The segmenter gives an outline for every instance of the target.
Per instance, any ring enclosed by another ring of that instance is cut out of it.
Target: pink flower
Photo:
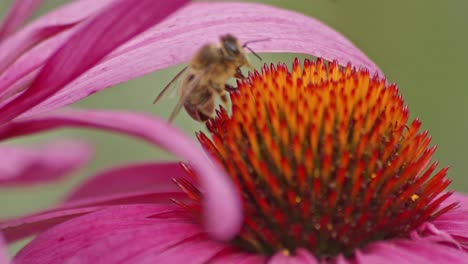
[[[69,126],[98,129],[127,134],[166,149],[192,165],[183,169],[176,163],[132,164],[108,170],[86,182],[59,207],[32,215],[0,223],[0,227],[7,242],[38,234],[15,258],[16,262],[61,263],[65,262],[100,263],[130,262],[137,263],[264,263],[316,263],[320,262],[341,263],[463,263],[466,259],[468,197],[444,192],[450,181],[445,176],[446,169],[433,173],[436,166],[430,163],[434,148],[428,148],[429,140],[427,133],[419,133],[420,122],[408,123],[408,112],[395,86],[387,86],[384,80],[370,77],[367,71],[355,71],[350,65],[345,70],[330,62],[329,73],[320,60],[316,63],[305,62],[304,72],[297,61],[290,73],[281,65],[251,76],[250,81],[241,83],[239,92],[232,95],[233,113],[229,116],[223,109],[208,124],[212,138],[199,134],[201,144],[217,162],[211,162],[192,141],[164,121],[143,114],[121,111],[73,110],[49,111],[66,105],[104,88],[186,60],[205,42],[216,41],[220,34],[231,32],[243,41],[268,37],[272,41],[252,44],[256,51],[301,52],[363,67],[382,76],[377,66],[345,38],[319,22],[295,13],[261,5],[229,3],[191,4],[139,36],[132,38],[137,32],[128,33],[126,38],[131,40],[114,50],[123,40],[121,35],[131,28],[124,23],[117,29],[102,30],[120,19],[132,21],[148,11],[150,5],[132,14],[122,0],[86,22],[63,30],[72,36],[53,36],[42,45],[28,51],[5,71],[7,78],[0,80],[0,93],[10,95],[0,109],[0,140]],[[73,4],[67,12],[59,13],[54,19],[55,26],[71,23],[69,15],[79,8],[85,14],[95,7],[83,1]],[[14,98],[10,96],[29,80],[34,80],[30,88]],[[21,32],[7,40],[11,43],[21,43],[19,36]],[[55,46],[53,56],[46,53]]]

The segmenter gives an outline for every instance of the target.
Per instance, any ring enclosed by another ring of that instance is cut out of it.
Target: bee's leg
[[[228,93],[234,92],[238,90],[239,89],[229,84],[225,84],[225,91],[230,92]]]
[[[246,78],[243,74],[239,67],[236,69],[236,73],[234,75],[235,78],[240,79],[246,79]]]
[[[228,98],[225,92],[225,89],[224,89],[218,85],[210,81],[210,84],[211,86],[214,90],[220,97],[223,105],[226,106],[228,105]]]
[[[221,87],[215,83],[213,83],[210,79],[210,85],[214,90],[215,91],[220,94],[224,92],[225,91],[221,88],[223,87]]]
[[[223,93],[219,95],[221,96],[220,97],[222,102],[224,106],[227,106],[229,101],[228,98],[228,97],[227,93]]]
[[[198,114],[200,121],[205,122],[212,116],[213,116],[214,108],[214,101],[212,100],[208,100],[204,102],[203,103],[198,109]]]

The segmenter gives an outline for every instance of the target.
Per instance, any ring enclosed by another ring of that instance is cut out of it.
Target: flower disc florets
[[[436,172],[437,163],[430,161],[436,147],[429,147],[430,137],[427,132],[419,132],[421,124],[417,119],[408,124],[408,111],[395,85],[387,85],[385,80],[370,76],[366,70],[357,71],[349,65],[344,68],[334,63],[326,63],[320,59],[315,62],[305,60],[303,68],[296,59],[290,73],[285,65],[264,67],[261,74],[257,72],[238,84],[238,91],[231,94],[232,115],[222,109],[207,124],[211,139],[203,133],[198,133],[198,138],[204,147],[226,170],[239,189],[242,196],[244,211],[244,226],[234,243],[247,251],[270,255],[278,251],[294,253],[296,248],[306,248],[319,257],[333,256],[341,253],[347,255],[352,254],[353,250],[374,241],[407,236],[410,231],[450,209],[455,205],[440,208],[440,204],[451,194],[442,192],[451,183],[446,177],[447,168]],[[178,182],[196,201],[202,195],[186,182]]]

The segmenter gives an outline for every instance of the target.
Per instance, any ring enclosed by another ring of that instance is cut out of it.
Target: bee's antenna
[[[251,43],[253,43],[267,41],[272,40],[269,38],[263,38],[265,39],[260,39],[248,41],[243,44],[242,47],[242,48],[246,48],[253,54],[261,61],[263,61],[262,58],[249,47],[247,45]]]
[[[244,45],[243,47],[246,48],[254,55],[261,61],[263,61],[262,58],[249,47]]]
[[[263,39],[258,39],[245,42],[242,46],[243,48],[247,47],[248,44],[259,42],[262,42],[272,40],[269,38],[265,38]]]

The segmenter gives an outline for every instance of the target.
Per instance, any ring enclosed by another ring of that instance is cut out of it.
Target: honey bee
[[[179,100],[171,114],[168,121],[172,122],[183,106],[188,114],[196,121],[205,122],[212,116],[215,108],[215,100],[217,95],[220,98],[223,104],[227,106],[228,100],[228,92],[235,90],[235,88],[227,83],[230,78],[234,77],[240,79],[246,78],[239,69],[244,66],[254,69],[246,55],[244,48],[248,49],[261,60],[261,59],[253,50],[246,46],[249,43],[263,41],[265,40],[254,40],[240,45],[239,41],[232,35],[228,34],[220,37],[220,43],[212,44],[207,44],[201,47],[186,67],[181,70],[163,89],[152,103],[156,103],[178,79],[182,77],[179,87]]]

